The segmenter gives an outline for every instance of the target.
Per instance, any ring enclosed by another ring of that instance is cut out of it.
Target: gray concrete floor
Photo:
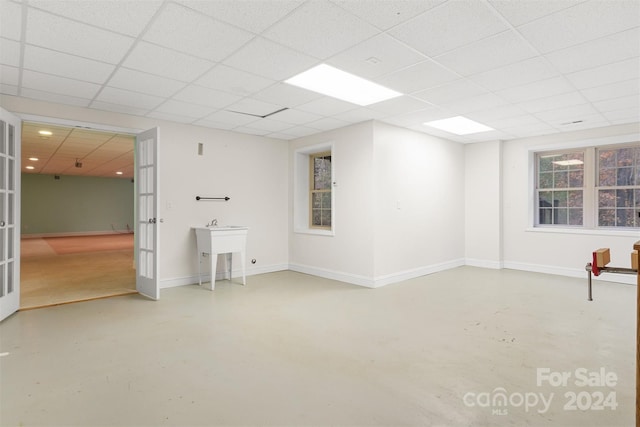
[[[173,425],[245,425],[524,426],[600,426],[633,425],[635,377],[635,286],[595,281],[594,302],[586,302],[586,280],[523,272],[463,267],[376,289],[368,289],[291,272],[281,272],[249,277],[245,287],[221,280],[213,293],[193,285],[163,290],[158,303],[135,295],[21,312],[0,323],[0,420],[1,426],[70,425],[150,426]],[[565,374],[567,382],[553,385],[546,378],[556,379]],[[583,386],[582,377],[588,377],[592,382]],[[603,368],[606,381],[599,379]]]

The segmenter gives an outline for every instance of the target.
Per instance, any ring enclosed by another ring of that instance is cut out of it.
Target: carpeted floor
[[[30,238],[21,240],[21,310],[120,295],[135,293],[135,271],[133,261],[133,234],[84,236],[45,238]]]

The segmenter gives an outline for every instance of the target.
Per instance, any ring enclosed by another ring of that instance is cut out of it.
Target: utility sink
[[[232,269],[233,254],[239,254],[240,258],[242,273],[242,284],[246,285],[246,276],[245,272],[246,258],[246,242],[248,231],[248,226],[224,225],[219,226],[199,227],[193,227],[196,234],[199,272],[199,284],[202,285],[202,268],[203,258],[209,256],[210,272],[211,276],[209,289],[214,291],[216,275],[218,254],[227,254],[227,258],[229,267],[228,272],[228,279],[232,281],[233,267]]]

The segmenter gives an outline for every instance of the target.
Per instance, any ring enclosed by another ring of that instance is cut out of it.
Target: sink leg
[[[215,288],[215,284],[217,265],[217,254],[209,253],[210,259],[210,269],[211,275],[210,286],[208,289],[213,291]]]

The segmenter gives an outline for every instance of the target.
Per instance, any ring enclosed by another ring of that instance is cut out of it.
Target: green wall
[[[21,195],[21,227],[23,235],[36,234],[71,234],[96,232],[123,231],[129,229],[133,232],[134,210],[134,185],[129,178],[114,178],[67,176],[62,175],[57,181],[53,175],[28,174],[23,172]]]

